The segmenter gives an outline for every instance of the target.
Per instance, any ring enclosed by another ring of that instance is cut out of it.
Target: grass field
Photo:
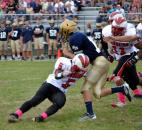
[[[25,114],[20,122],[13,124],[8,124],[7,120],[9,113],[14,112],[16,108],[18,108],[23,102],[31,97],[39,87],[41,84],[47,77],[50,72],[52,72],[53,66],[55,64],[45,61],[39,62],[35,61],[31,62],[15,61],[16,62],[10,61],[5,62],[0,62],[0,130],[142,130],[142,101],[134,99],[131,103],[127,102],[127,106],[123,108],[112,108],[110,104],[112,101],[116,101],[116,96],[114,95],[102,98],[101,100],[94,99],[94,109],[98,118],[94,121],[79,122],[78,120],[81,115],[86,111],[84,106],[82,97],[80,93],[80,89],[82,81],[77,82],[76,87],[69,89],[67,96],[67,101],[63,109],[62,109],[57,113],[48,119],[43,123],[35,123],[31,121],[32,117],[39,115],[43,111],[50,105],[50,102],[47,100],[43,103],[27,112]],[[138,65],[138,71],[142,71],[141,61]],[[107,84],[106,87],[112,86],[111,84]],[[112,71],[113,65],[111,69]]]

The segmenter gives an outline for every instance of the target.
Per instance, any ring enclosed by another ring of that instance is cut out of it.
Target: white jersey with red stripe
[[[72,72],[71,69],[72,64],[70,63],[72,62],[71,59],[65,58],[66,57],[61,57],[56,61],[53,73],[49,75],[47,79],[45,80],[49,83],[60,89],[61,91],[65,93],[67,91],[68,87],[73,86],[74,86],[76,81],[81,78],[86,74],[86,72],[81,70],[78,72]],[[55,76],[55,71],[57,71],[58,70],[62,70],[62,72],[65,71],[70,71],[71,73],[67,76],[60,79],[56,79]]]
[[[131,53],[135,51],[137,51],[137,50],[134,45],[136,43],[132,42],[124,42],[116,41],[112,43],[111,44],[112,48],[114,53],[117,60],[121,58],[121,57],[125,55],[129,55]],[[136,35],[136,31],[135,27],[128,23],[125,33],[125,36]],[[105,27],[102,31],[102,33],[104,37],[113,36],[111,30],[112,29],[111,25],[107,25],[107,27]]]

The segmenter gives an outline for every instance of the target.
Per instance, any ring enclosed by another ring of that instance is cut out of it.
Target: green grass
[[[47,100],[42,103],[36,107],[25,113],[21,121],[14,124],[10,124],[7,122],[8,114],[15,111],[24,101],[32,97],[41,84],[48,76],[48,74],[52,72],[54,63],[44,62],[22,62],[16,61],[14,62],[10,61],[7,62],[0,62],[0,130],[142,130],[142,100],[133,100],[132,103],[127,102],[127,106],[123,108],[117,108],[113,109],[110,105],[112,101],[116,101],[116,96],[112,95],[98,100],[94,98],[94,109],[97,115],[97,119],[94,121],[79,122],[78,120],[81,115],[85,112],[85,108],[82,97],[80,93],[80,89],[82,81],[83,80],[79,80],[76,85],[76,87],[70,88],[67,95],[67,101],[64,107],[54,115],[49,118],[43,123],[35,123],[31,121],[32,117],[39,115],[42,112],[50,105],[50,102]],[[138,65],[138,71],[142,71],[141,61]],[[106,87],[112,86],[111,84],[107,84]],[[114,65],[110,68],[110,72],[111,72]]]

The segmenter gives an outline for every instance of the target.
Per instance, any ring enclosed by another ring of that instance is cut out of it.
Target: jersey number
[[[62,86],[64,89],[68,88],[71,84],[72,83],[76,82],[75,81],[74,79],[68,79],[68,81],[66,83],[62,84]]]
[[[55,38],[57,31],[55,30],[50,30],[49,32],[51,37],[54,36]]]
[[[1,40],[2,39],[6,38],[6,32],[1,32],[0,35]]]
[[[18,33],[18,31],[13,31],[12,36],[13,37],[17,37]]]
[[[100,40],[101,38],[101,33],[99,32],[95,32],[95,38],[96,40]]]
[[[118,49],[117,51],[116,46],[112,46],[114,53],[117,54],[124,55],[126,53],[124,48],[119,48],[120,53],[119,51],[118,53]]]

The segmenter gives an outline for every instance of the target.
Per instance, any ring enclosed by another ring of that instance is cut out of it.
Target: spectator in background
[[[28,3],[27,6],[26,10],[26,14],[33,14],[33,9],[30,5],[30,3]]]
[[[79,0],[74,0],[75,5],[77,9],[77,11],[81,11],[82,6],[83,6],[81,1]]]
[[[65,9],[64,4],[62,1],[63,0],[56,0],[55,2],[54,9],[56,14],[64,14],[65,13]]]
[[[46,0],[42,0],[41,4],[42,8],[42,13],[49,13],[47,12],[48,6],[48,1]]]
[[[132,6],[133,5],[135,8],[136,6],[136,12],[139,12],[140,14],[142,6],[142,1],[140,0],[133,0]]]
[[[36,57],[35,59],[44,59],[44,46],[43,42],[44,38],[43,37],[44,27],[41,23],[41,19],[38,17],[36,21],[36,25],[33,30],[34,44],[34,46]]]
[[[109,8],[107,12],[108,14],[112,14],[111,13],[116,11],[117,10],[116,5],[117,4],[112,4],[114,5],[109,5],[109,7],[107,8]]]
[[[30,3],[30,5],[33,9],[34,13],[40,13],[41,9],[42,11],[42,5],[41,7],[40,1],[36,0],[32,0]]]
[[[50,2],[52,1],[48,2],[48,6],[47,11],[50,15],[51,14],[55,13],[54,8],[54,2]]]
[[[120,4],[117,4],[116,7],[116,11],[119,12],[124,16],[125,16],[125,11]]]
[[[65,4],[65,5],[67,12],[67,13],[71,13],[76,14],[76,10],[77,10],[75,6],[75,4],[73,0],[67,0]]]
[[[18,1],[17,0],[13,1],[15,0],[10,0],[10,1],[7,6],[7,13],[11,12],[9,13],[15,13],[17,11],[18,7]]]
[[[19,5],[19,7],[16,12],[16,14],[26,14],[26,12],[25,8],[21,5]]]
[[[127,19],[132,20],[138,21],[138,14],[136,14],[137,12],[137,8],[136,7],[132,5],[130,8],[130,9]]]

